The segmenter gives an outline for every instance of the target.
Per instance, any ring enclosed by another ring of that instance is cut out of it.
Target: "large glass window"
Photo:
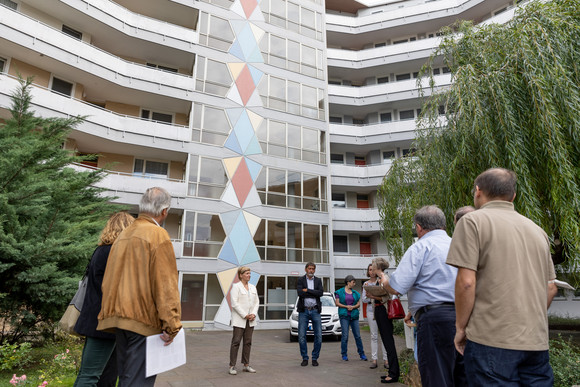
[[[308,45],[304,44],[279,36],[267,33],[260,43],[260,49],[265,59],[266,63],[311,77],[324,79],[324,74],[323,51]]]
[[[256,133],[261,145],[263,152],[270,155],[324,164],[326,163],[325,145],[326,137],[326,132],[317,129],[304,127],[296,125],[267,119],[263,121]],[[289,95],[293,91],[289,90]]]
[[[183,274],[182,278],[181,293],[181,320],[186,321],[203,321],[203,303],[205,275],[203,274]]]
[[[164,178],[168,178],[169,163],[165,162],[149,160],[141,159],[134,159],[134,166],[133,175],[138,176],[151,177]]]
[[[226,236],[222,225],[218,215],[199,213],[187,211],[185,215],[185,221],[183,241],[183,257],[217,257],[221,249]]]
[[[263,204],[275,206],[326,212],[327,208],[326,183],[325,177],[294,171],[289,171],[268,167],[264,167],[261,172],[256,181],[256,187],[260,198]]]
[[[298,32],[307,37],[319,40],[322,40],[322,19],[320,13],[286,0],[263,0],[260,5],[266,22],[293,31]],[[321,0],[315,0],[315,2],[320,4]]]
[[[325,225],[309,224],[297,222],[289,222],[277,220],[262,220],[254,237],[254,242],[258,250],[262,260],[270,261],[293,262],[303,262],[328,263],[328,241],[327,237],[328,227]]]
[[[208,105],[200,104],[195,103],[194,106],[193,120],[192,141],[199,142],[221,146],[223,146],[231,130],[231,126],[224,109]]]
[[[200,44],[215,48],[224,51],[228,51],[235,38],[235,37],[228,21],[213,15],[202,12],[201,11],[200,16],[199,30]]]
[[[208,198],[219,199],[224,191],[228,180],[226,172],[221,159],[214,159],[195,155],[191,155],[190,158],[188,188],[188,195]]]
[[[72,96],[73,92],[74,84],[58,78],[54,77],[53,77],[51,86],[51,90],[64,95],[68,96]]]
[[[198,57],[197,63],[196,80],[196,90],[199,91],[224,97],[229,90],[232,83],[230,73],[225,63],[220,62],[203,57]]]

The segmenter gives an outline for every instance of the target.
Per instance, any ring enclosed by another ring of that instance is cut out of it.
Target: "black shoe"
[[[317,366],[319,365],[318,361],[313,359],[312,362],[312,366]]]
[[[301,362],[301,366],[306,366],[308,365],[308,361],[309,360],[305,359]]]
[[[381,377],[381,383],[386,383],[388,384],[393,383],[397,383],[398,381],[398,379],[394,379],[392,378],[387,380],[386,378],[389,376],[383,376],[385,377]]]

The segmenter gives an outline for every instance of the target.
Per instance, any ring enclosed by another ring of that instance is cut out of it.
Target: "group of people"
[[[510,170],[494,168],[481,173],[473,182],[474,207],[462,207],[455,214],[456,227],[452,239],[446,234],[446,215],[436,206],[424,206],[415,213],[414,224],[418,239],[405,253],[395,271],[388,276],[389,262],[377,257],[367,269],[369,279],[364,285],[381,287],[389,294],[379,297],[363,289],[362,297],[354,288],[357,280],[350,275],[345,278],[345,286],[335,292],[342,332],[341,353],[343,361],[348,361],[347,351],[349,330],[353,332],[360,360],[366,360],[358,324],[360,305],[365,305],[371,336],[371,368],[378,367],[378,335],[381,339],[383,359],[389,372],[380,378],[382,383],[398,383],[400,373],[392,322],[388,317],[387,306],[390,296],[408,294],[408,312],[404,320],[409,325],[413,319],[417,327],[416,353],[423,386],[514,386],[521,385],[552,386],[553,378],[548,356],[548,335],[547,310],[557,291],[548,236],[539,226],[514,210],[513,201],[516,195],[516,174]],[[75,386],[94,385],[114,385],[114,379],[105,375],[119,375],[119,386],[153,386],[156,376],[145,377],[145,337],[156,334],[168,345],[181,328],[181,312],[176,263],[172,245],[167,232],[160,226],[169,211],[171,197],[163,188],[148,189],[140,203],[140,213],[136,220],[123,212],[110,218],[88,268],[88,284],[86,300],[75,330],[87,336],[80,370]],[[255,286],[250,283],[251,269],[244,266],[238,269],[238,280],[230,291],[233,333],[230,350],[229,374],[235,375],[238,351],[243,339],[242,360],[244,372],[255,373],[249,362],[253,330],[256,325],[259,300]],[[305,275],[297,279],[298,338],[303,367],[309,363],[306,333],[310,323],[315,337],[310,364],[317,367],[322,343],[321,319],[323,288],[322,280],[315,276],[316,265],[310,261],[305,267]],[[109,361],[116,346],[118,370]]]
[[[379,285],[391,295],[408,295],[408,312],[404,319],[409,326],[413,320],[417,327],[416,353],[423,386],[516,386],[524,385],[547,386],[553,385],[553,373],[549,363],[547,311],[557,291],[554,266],[551,258],[549,238],[545,232],[532,221],[514,210],[517,177],[513,171],[501,168],[491,168],[482,173],[474,180],[473,195],[474,207],[468,206],[458,209],[454,218],[456,225],[453,238],[447,236],[445,215],[436,205],[426,206],[416,211],[413,222],[418,239],[405,253],[394,272],[387,276],[388,262],[381,258],[374,259],[367,272],[370,279],[364,285]],[[372,341],[378,329],[388,363],[388,374],[381,377],[381,383],[396,383],[400,377],[399,364],[392,334],[393,326],[385,307],[389,297],[376,297],[363,291],[362,298],[353,289],[354,277],[346,276],[345,287],[336,292],[342,331],[342,360],[348,360],[347,349],[349,326],[353,333],[361,359],[366,360],[358,328],[358,311],[361,301],[371,306],[367,311]],[[299,339],[303,367],[309,363],[306,342],[306,326],[311,320],[314,332],[313,365],[317,365],[321,342],[320,311],[321,281],[313,276],[315,267],[306,267],[306,275],[299,280]],[[377,344],[371,344],[373,369],[377,361]]]

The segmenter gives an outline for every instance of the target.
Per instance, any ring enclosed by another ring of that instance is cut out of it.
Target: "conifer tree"
[[[513,19],[507,23],[475,26],[465,21],[443,31],[442,43],[421,71],[417,86],[431,92],[422,109],[413,157],[396,160],[379,189],[383,234],[390,252],[398,259],[413,241],[411,228],[413,212],[424,204],[437,204],[446,212],[450,234],[453,227],[452,216],[456,208],[473,203],[472,191],[474,178],[489,167],[504,167],[515,171],[518,176],[518,191],[514,204],[517,211],[530,218],[545,230],[551,239],[553,255],[560,271],[577,283],[580,261],[580,69],[580,0],[555,0],[546,2],[530,1],[518,9]],[[453,84],[444,91],[437,87],[432,69],[441,66],[441,62],[451,70]],[[443,120],[440,114],[441,106],[447,111]]]
[[[30,91],[32,79],[21,80],[21,86],[12,95],[11,117],[0,125],[0,310],[1,333],[0,341],[16,341],[43,323],[57,320],[76,291],[80,279],[98,240],[98,236],[108,214],[114,211],[102,191],[93,185],[102,178],[102,171],[80,172],[70,167],[73,163],[81,161],[79,157],[64,149],[63,145],[72,128],[82,122],[82,117],[62,118],[41,118],[32,113]]]

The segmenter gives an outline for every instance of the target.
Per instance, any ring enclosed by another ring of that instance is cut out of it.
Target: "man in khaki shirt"
[[[549,239],[545,232],[532,221],[516,212],[512,203],[516,194],[516,176],[514,172],[498,167],[484,172],[477,177],[474,184],[474,205],[477,210],[467,214],[457,223],[447,259],[448,264],[458,267],[455,289],[456,315],[456,331],[455,344],[458,351],[464,355],[465,369],[469,384],[476,386],[513,386],[523,385],[550,386],[554,383],[548,355],[548,331],[547,310],[557,290],[554,283],[555,273],[550,253]]]

